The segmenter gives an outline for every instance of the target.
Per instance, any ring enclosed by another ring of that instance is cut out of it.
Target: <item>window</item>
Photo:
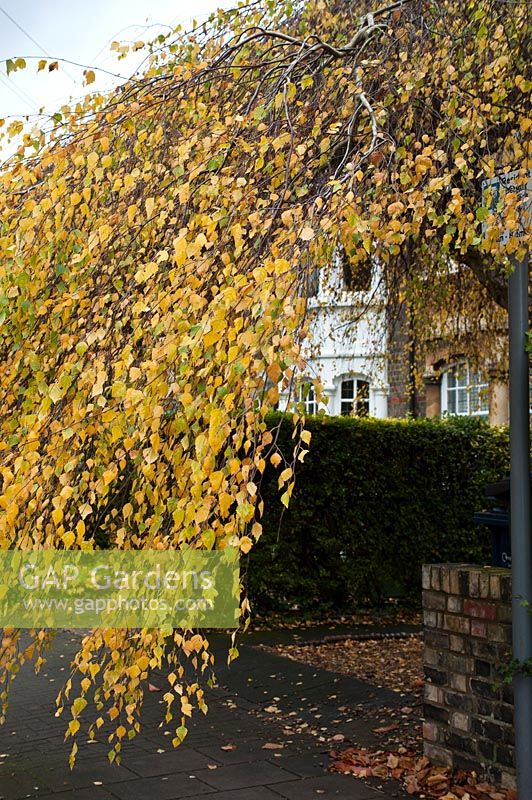
[[[305,415],[316,415],[318,412],[318,405],[316,399],[315,388],[313,384],[308,382],[305,382],[300,386],[298,396],[298,402],[304,406],[304,411]]]
[[[362,261],[356,261],[350,256],[345,248],[341,248],[340,253],[340,264],[342,275],[343,288],[347,291],[360,292],[367,292],[371,289],[372,273],[372,262],[369,256]]]
[[[369,416],[369,384],[366,380],[355,378],[347,378],[341,381],[340,392],[340,414],[346,416]]]
[[[452,415],[473,416],[488,416],[489,410],[488,383],[483,380],[478,372],[471,369],[467,363],[461,363],[452,367],[444,373],[442,384],[442,411]]]

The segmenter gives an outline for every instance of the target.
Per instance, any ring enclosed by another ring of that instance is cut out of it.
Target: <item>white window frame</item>
[[[316,415],[318,412],[318,403],[316,397],[316,389],[313,380],[308,378],[303,378],[300,383],[297,393],[297,405],[303,404],[305,415]],[[305,392],[305,388],[307,387],[306,395]]]
[[[367,416],[371,416],[371,387],[369,379],[361,375],[355,374],[344,374],[338,378],[337,385],[337,404],[338,414],[344,416],[359,416],[353,413],[349,414],[342,413],[342,405],[350,402],[353,411],[355,410],[358,398],[359,390],[359,383],[367,384],[367,396],[365,399],[367,406]],[[343,385],[349,381],[353,381],[353,393],[348,397],[343,397]]]
[[[449,365],[442,375],[441,388],[441,415],[478,417],[488,419],[489,415],[489,399],[488,395],[489,387],[488,381],[483,379],[479,373],[471,368],[469,362],[463,361]],[[472,403],[472,398],[476,395],[479,400],[479,405],[475,407]],[[450,394],[454,394],[454,403],[450,402]],[[450,383],[450,376],[454,377],[455,384]],[[458,408],[460,400],[463,408]],[[462,374],[457,376],[460,370]],[[458,377],[459,383],[456,383]]]

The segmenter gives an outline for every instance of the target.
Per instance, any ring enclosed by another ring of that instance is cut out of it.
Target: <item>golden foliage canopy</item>
[[[392,278],[406,246],[416,254],[408,273],[410,285],[437,286],[444,263],[462,264],[500,302],[507,254],[520,246],[513,236],[503,252],[498,243],[496,218],[480,198],[480,182],[501,170],[518,168],[525,183],[530,129],[526,42],[529,25],[527,0],[399,0],[383,7],[337,0],[312,0],[303,3],[249,2],[236,11],[219,12],[191,33],[174,32],[150,44],[146,69],[109,95],[94,94],[55,115],[53,127],[29,128],[18,122],[3,123],[9,137],[22,133],[23,143],[0,174],[0,432],[0,548],[220,548],[236,543],[245,553],[260,534],[260,479],[268,460],[277,466],[281,460],[263,419],[278,399],[278,384],[293,382],[306,332],[305,288],[310,269],[325,263],[338,236],[349,242],[355,261],[373,251]],[[68,735],[76,736],[87,700],[94,696],[99,715],[90,725],[93,736],[105,718],[116,723],[109,738],[115,758],[123,738],[138,731],[142,694],[150,669],[171,661],[166,722],[178,706],[175,745],[182,740],[192,708],[207,709],[199,681],[186,682],[182,660],[192,659],[201,675],[212,670],[212,657],[205,633],[173,632],[174,648],[163,631],[97,631],[85,637],[73,667],[81,676],[81,694],[72,703]],[[34,632],[34,645],[22,651],[18,631],[5,631],[0,653],[4,691],[24,658],[40,658],[49,634]],[[509,195],[498,204],[504,226],[517,229],[517,196]],[[294,464],[282,463],[279,480],[286,504],[292,491]],[[309,441],[296,415],[294,462]],[[485,221],[494,223],[484,240],[480,228]],[[8,71],[25,67],[19,59],[9,61]],[[94,71],[85,70],[86,84],[94,82]]]

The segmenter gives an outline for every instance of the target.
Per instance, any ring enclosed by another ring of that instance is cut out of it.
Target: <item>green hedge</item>
[[[275,471],[266,471],[260,491],[265,502],[262,537],[249,556],[247,586],[256,610],[344,608],[366,602],[379,602],[387,596],[419,597],[422,562],[488,562],[490,550],[487,530],[473,523],[473,513],[485,506],[484,484],[497,479],[509,467],[508,432],[474,419],[422,420],[386,420],[325,417],[308,419],[307,426],[313,434],[309,453],[298,467],[295,489],[287,511],[280,503]],[[279,426],[279,448],[290,462],[294,442],[291,418],[276,414],[269,419],[270,428]]]

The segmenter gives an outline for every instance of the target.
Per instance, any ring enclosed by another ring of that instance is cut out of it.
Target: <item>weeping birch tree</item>
[[[218,13],[189,33],[176,30],[146,46],[145,69],[108,94],[90,93],[94,72],[86,68],[87,96],[38,126],[3,120],[4,137],[22,139],[0,174],[0,548],[5,549],[219,549],[234,545],[246,554],[261,535],[261,478],[268,463],[277,468],[282,502],[288,505],[299,463],[311,442],[301,414],[294,414],[294,452],[289,462],[279,452],[265,416],[301,372],[309,321],[306,289],[315,270],[325,268],[340,241],[354,267],[370,254],[379,260],[386,284],[411,297],[421,331],[453,302],[457,273],[460,301],[471,318],[504,307],[509,256],[527,243],[522,238],[499,244],[498,228],[518,229],[519,194],[501,196],[496,205],[481,196],[480,181],[506,169],[520,169],[518,181],[526,183],[530,139],[529,4],[524,0],[444,0],[257,2]],[[174,746],[184,739],[188,717],[207,708],[205,689],[215,669],[207,631],[95,629],[86,635],[72,666],[76,697],[65,687],[58,699],[59,710],[67,708],[67,736],[91,735],[111,721],[110,758],[119,757],[122,740],[139,732],[143,696],[152,669],[167,671],[165,724],[172,727]],[[4,629],[0,647],[1,695],[5,713],[9,686],[24,660],[41,666],[53,633],[34,630],[23,646],[19,630]],[[6,69],[61,69],[61,64],[12,57]],[[243,621],[250,610],[242,593]]]

